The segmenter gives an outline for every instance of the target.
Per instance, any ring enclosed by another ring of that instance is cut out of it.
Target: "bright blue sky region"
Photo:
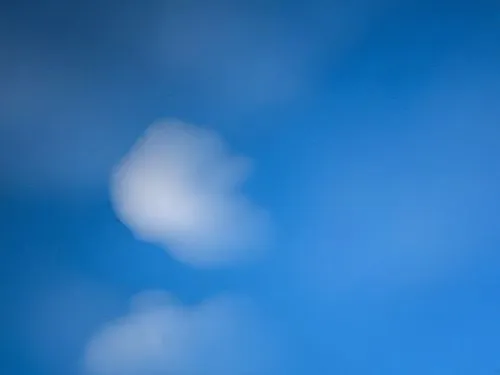
[[[221,294],[244,296],[250,300],[282,343],[282,365],[269,374],[308,374],[461,375],[496,374],[500,369],[500,210],[500,3],[493,1],[438,1],[358,0],[350,2],[220,1],[3,1],[0,7],[0,202],[0,373],[8,375],[53,375],[81,374],[84,349],[99,327],[127,314],[130,297],[147,290],[165,290],[188,309]],[[274,238],[265,256],[256,262],[228,267],[197,267],[181,261],[157,244],[139,240],[114,212],[109,187],[112,170],[151,123],[160,118],[174,118],[215,132],[226,141],[229,151],[253,159],[252,174],[242,187],[243,194],[270,213]]]

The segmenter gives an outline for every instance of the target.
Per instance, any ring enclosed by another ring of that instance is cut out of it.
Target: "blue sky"
[[[341,2],[228,1],[74,2],[25,0],[0,5],[0,163],[0,372],[15,375],[310,374],[494,374],[500,370],[500,257],[499,252],[500,162],[500,6],[492,0],[443,2],[390,0]]]

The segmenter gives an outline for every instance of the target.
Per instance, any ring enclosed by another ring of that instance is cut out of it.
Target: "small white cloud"
[[[221,375],[226,374],[267,374],[275,370],[276,348],[246,303],[226,297],[215,299],[193,308],[185,308],[178,305],[166,294],[156,292],[147,296],[140,295],[134,299],[131,310],[128,315],[110,324],[95,334],[88,344],[84,357],[85,373],[92,375],[118,375],[187,374],[194,375],[210,373]]]
[[[176,121],[163,121],[153,125],[120,164],[112,178],[112,198],[117,215],[139,238],[163,245],[177,259],[198,266],[207,266],[246,259],[262,247],[268,220],[265,212],[251,204],[237,189],[249,172],[249,161],[244,158],[229,156],[220,138],[212,132]]]

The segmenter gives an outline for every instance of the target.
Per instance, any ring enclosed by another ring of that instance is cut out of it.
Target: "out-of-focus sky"
[[[352,1],[99,1],[2,1],[0,8],[0,373],[8,375],[296,375],[309,374],[460,375],[495,374],[500,368],[500,249],[500,3],[491,0],[465,1],[356,0]]]

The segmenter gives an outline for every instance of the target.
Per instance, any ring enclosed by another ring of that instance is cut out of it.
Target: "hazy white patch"
[[[251,8],[246,3],[215,4],[198,1],[176,4],[167,3],[163,12],[159,11],[157,23],[143,45],[151,48],[153,59],[161,69],[169,73],[174,72],[186,82],[191,83],[204,100],[219,108],[223,106],[225,111],[249,111],[290,102],[306,95],[316,86],[319,72],[325,68],[325,60],[329,67],[345,54],[345,50],[360,40],[373,20],[388,1],[359,0],[353,3],[311,4],[288,7],[282,12],[277,12],[266,2],[252,2]]]
[[[211,373],[220,375],[245,374],[252,375],[274,373],[279,358],[276,344],[260,322],[248,303],[227,297],[221,297],[190,308],[180,306],[167,295],[161,297],[161,293],[155,292],[157,304],[151,304],[151,295],[146,297],[146,305],[138,303],[144,296],[135,297],[132,310],[124,317],[109,324],[96,333],[88,345],[84,358],[85,372],[90,375],[116,375],[187,374],[194,375]]]
[[[211,6],[201,3],[196,7],[186,7],[166,13],[158,28],[156,48],[160,48],[157,52],[162,65],[167,65],[169,71],[173,70],[200,83],[198,89],[211,101],[221,100],[232,108],[247,109],[284,101],[296,95],[298,90],[303,89],[302,77],[304,66],[304,56],[309,48],[305,40],[296,39],[294,44],[280,28],[279,22],[272,22],[264,17],[256,18],[254,14],[242,11],[235,7],[223,7]]]
[[[268,218],[265,212],[251,204],[237,189],[249,172],[249,161],[244,158],[229,156],[220,138],[212,132],[175,121],[163,121],[153,125],[117,168],[112,180],[112,197],[117,215],[139,238],[163,245],[174,257],[194,265],[207,266],[247,259],[263,248]]]

